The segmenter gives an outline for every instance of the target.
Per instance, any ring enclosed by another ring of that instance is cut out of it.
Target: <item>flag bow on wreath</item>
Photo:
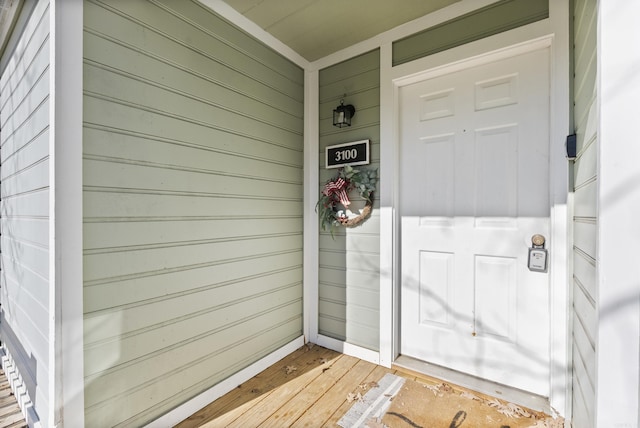
[[[348,184],[343,178],[340,177],[336,180],[327,182],[324,188],[322,193],[326,196],[330,198],[334,193],[338,198],[341,204],[346,207],[351,203],[349,199],[346,191]]]
[[[338,170],[337,176],[327,182],[323,188],[316,209],[319,213],[320,220],[323,230],[330,230],[333,236],[334,228],[338,226],[349,227],[354,227],[359,225],[367,219],[371,214],[373,203],[373,194],[376,188],[377,176],[377,170],[371,169],[354,169],[350,166],[346,166]],[[351,203],[349,196],[350,191],[353,197],[353,191],[357,191],[360,197],[366,201],[366,205],[361,211],[359,215],[349,216],[345,213],[346,209]]]

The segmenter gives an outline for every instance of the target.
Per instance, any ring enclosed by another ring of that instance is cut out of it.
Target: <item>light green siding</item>
[[[574,266],[573,285],[573,378],[573,425],[577,427],[594,427],[595,389],[596,300],[597,296],[596,283],[597,205],[597,159],[598,153],[596,72],[597,68],[596,55],[596,0],[575,0],[574,5],[574,65],[575,69],[574,92],[574,116],[578,155],[574,165],[574,239],[573,262]]]
[[[303,71],[193,0],[103,1],[85,1],[84,66],[84,200],[85,420],[87,426],[139,426],[163,414],[294,339],[302,334]]]
[[[549,17],[549,0],[503,0],[441,24],[393,43],[393,66],[397,65],[496,34]]]
[[[51,284],[49,266],[50,250],[49,246],[50,176],[49,135],[50,103],[50,52],[49,1],[42,1],[34,8],[32,2],[22,10],[25,25],[13,34],[15,38],[3,56],[0,83],[0,155],[2,162],[0,172],[1,188],[0,217],[1,240],[0,311],[0,338],[4,351],[10,354],[28,396],[33,404],[43,426],[50,426],[48,406],[51,400],[49,394],[50,363],[49,359],[50,327],[49,297]]]
[[[373,350],[379,349],[379,227],[379,205],[376,200],[372,217],[359,227],[339,230],[332,239],[331,233],[321,231],[319,241],[319,333]],[[325,170],[325,146],[366,139],[371,140],[371,164],[365,168],[378,168],[380,159],[380,130],[379,126],[380,110],[379,86],[380,74],[379,68],[380,52],[377,50],[324,69],[319,72],[320,116],[320,191],[326,181],[336,175],[336,169]],[[353,104],[357,110],[350,128],[337,128],[332,125],[332,112],[344,96],[345,104]]]

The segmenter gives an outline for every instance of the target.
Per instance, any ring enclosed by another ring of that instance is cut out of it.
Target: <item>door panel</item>
[[[401,353],[430,362],[542,395],[549,393],[549,274],[528,271],[527,258],[531,235],[539,233],[549,237],[549,91],[548,50],[541,50],[462,70],[402,87],[399,96],[401,133],[400,146],[401,165],[400,192],[402,271],[401,307]]]

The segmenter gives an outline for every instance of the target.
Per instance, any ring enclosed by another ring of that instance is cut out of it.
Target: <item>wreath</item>
[[[377,179],[377,169],[354,169],[349,165],[339,169],[337,176],[327,181],[321,193],[320,198],[316,206],[316,210],[319,214],[322,230],[329,230],[333,234],[334,228],[338,226],[349,227],[355,227],[361,224],[371,215]],[[360,197],[366,201],[365,207],[357,214],[351,212],[348,208],[351,203],[348,194],[352,191],[357,191]]]

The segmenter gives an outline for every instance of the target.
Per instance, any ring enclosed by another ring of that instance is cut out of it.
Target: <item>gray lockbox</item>
[[[532,246],[529,250],[528,257],[528,266],[529,270],[536,272],[547,272],[548,264],[548,251],[544,248],[545,244],[545,238],[541,235],[534,235],[532,238]]]

